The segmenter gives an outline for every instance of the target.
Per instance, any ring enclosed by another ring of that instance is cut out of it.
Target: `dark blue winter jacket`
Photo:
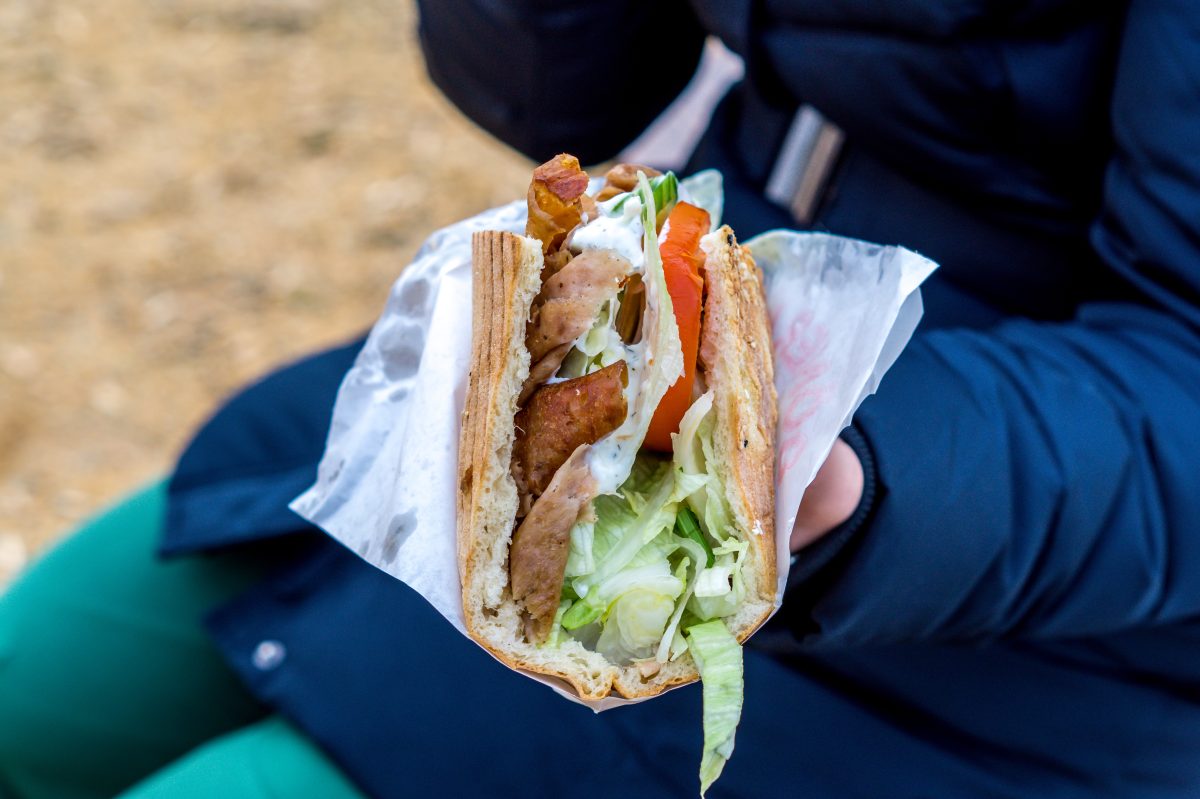
[[[923,327],[847,433],[867,464],[870,489],[855,522],[801,558],[781,614],[747,652],[747,706],[734,757],[711,797],[1200,797],[1200,11],[1193,0],[940,0],[705,0],[647,3],[625,0],[426,0],[420,32],[431,74],[451,99],[487,129],[535,159],[566,149],[592,161],[614,155],[682,88],[708,30],[746,58],[747,78],[725,99],[690,166],[722,168],[728,185],[728,219],[742,236],[792,221],[761,194],[797,106],[809,103],[843,130],[846,144],[812,226],[920,251],[942,264],[927,288]],[[213,616],[214,634],[248,685],[320,740],[355,780],[378,796],[685,796],[694,792],[700,697],[693,688],[595,718],[489,660],[409,591],[303,525],[284,505],[313,479],[338,381],[353,359],[355,344],[279,373],[230,403],[198,436],[175,472],[165,552],[180,553],[265,539],[257,552],[288,551],[277,576]],[[283,641],[289,657],[267,670],[254,667],[253,650],[265,638]]]

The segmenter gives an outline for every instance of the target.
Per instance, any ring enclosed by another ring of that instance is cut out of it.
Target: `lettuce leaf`
[[[745,586],[742,574],[742,565],[749,543],[730,539],[716,549],[718,557],[714,568],[705,570],[698,576],[696,589],[688,599],[688,610],[700,620],[708,620],[733,615],[745,596]]]
[[[631,512],[625,512],[617,508],[617,518],[608,515],[614,510],[611,503],[596,503],[597,527],[602,524],[615,535],[616,540],[597,562],[595,570],[590,574],[578,577],[571,582],[573,587],[579,597],[586,597],[595,585],[614,576],[629,565],[643,547],[657,537],[660,532],[674,524],[674,507],[671,501],[674,479],[670,471],[666,471],[651,495],[646,499],[644,507],[630,520]]]
[[[596,516],[594,523],[592,549],[594,561],[597,563],[603,560],[620,539],[623,531],[636,521],[638,515],[622,497],[613,495],[604,495],[593,501],[593,510]],[[588,573],[596,571],[594,566]]]
[[[704,549],[706,558],[702,561],[708,569],[714,566],[715,554],[707,538],[700,529],[697,519],[691,509],[685,505],[678,510],[676,518],[675,531],[680,536],[694,541]]]
[[[716,419],[712,412],[713,396],[711,390],[695,401],[682,418],[679,433],[673,434],[673,465],[680,472],[691,475],[701,475],[704,479],[703,485],[696,481],[697,489],[687,496],[687,504],[697,516],[703,531],[715,542],[737,541],[730,533],[733,528],[732,516],[724,495],[724,484],[714,475],[707,474],[707,464],[712,462],[714,453],[712,437]]]
[[[620,493],[624,496],[637,495],[643,498],[652,493],[667,475],[670,470],[670,465],[660,458],[645,455],[641,455],[635,459],[628,476],[620,487]]]
[[[700,426],[708,417],[713,405],[714,393],[710,390],[693,402],[681,419],[678,432],[672,434],[673,454],[673,462],[675,467],[685,474],[704,475],[706,471],[706,456],[702,450],[700,438]],[[698,515],[702,515],[702,511],[697,511]]]
[[[701,798],[718,776],[734,749],[736,728],[740,720],[743,702],[744,675],[741,645],[720,620],[690,626],[686,633],[689,649],[700,673],[702,684],[704,743],[699,775]]]
[[[568,580],[573,577],[591,573],[595,568],[595,556],[594,552],[595,534],[595,521],[581,519],[574,524],[569,533],[569,549],[564,575]]]
[[[628,661],[649,656],[658,643],[676,605],[675,597],[649,588],[635,588],[622,593],[613,603],[597,643],[597,651],[616,662]]]
[[[732,538],[728,531],[733,530],[733,521],[724,492],[724,485],[713,475],[705,488],[702,500],[696,493],[689,497],[689,504],[700,518],[702,528],[715,540],[723,542]],[[714,449],[712,438],[716,419],[710,413],[698,426],[697,435],[705,464],[712,462]]]
[[[562,620],[566,612],[571,605],[571,601],[565,599],[561,601],[556,613],[555,619],[550,632],[546,639],[540,646],[551,648],[557,647],[562,639]]]
[[[619,495],[602,496],[594,502],[595,521],[578,523],[572,528],[565,594],[577,599],[562,617],[562,627],[572,631],[601,620],[605,654],[621,658],[616,662],[649,655],[645,643],[652,627],[660,659],[665,661],[697,578],[709,555],[703,544],[673,533],[682,499],[705,485],[706,476],[683,474],[662,460],[640,455]],[[638,603],[627,603],[619,613],[618,604],[626,592],[647,591],[671,599],[671,609],[663,615],[661,601],[642,594]],[[613,623],[625,624],[625,631],[608,630]],[[582,567],[589,563],[594,567],[585,571]],[[640,641],[635,649],[629,642]],[[638,635],[631,631],[636,623]],[[636,621],[618,621],[623,617]]]
[[[661,224],[680,198],[680,184],[676,175],[671,171],[648,180],[653,194],[657,223]],[[623,211],[627,202],[638,196],[637,190],[617,195],[599,204],[600,210],[608,216],[614,216]]]
[[[679,196],[678,189],[679,185],[676,176],[669,170],[667,173],[654,179],[652,185],[656,210],[656,227],[661,227],[678,201]]]
[[[614,321],[619,308],[619,300],[614,298],[603,305],[599,314],[592,327],[575,341],[555,376],[560,379],[570,379],[584,376],[608,366],[625,357],[625,348],[614,326]]]
[[[695,594],[698,598],[720,597],[730,593],[732,589],[731,584],[734,565],[734,557],[730,555],[724,555],[716,559],[715,565],[701,570],[698,576]]]
[[[659,644],[685,587],[685,581],[672,572],[667,555],[660,552],[642,564],[634,565],[594,585],[587,594],[572,604],[562,617],[561,625],[568,630],[574,630],[598,620],[603,621],[602,636],[615,624],[624,624],[624,631],[609,632],[610,637],[619,633],[622,637],[620,646],[613,645],[614,639],[601,652],[617,663],[651,654],[650,647]],[[642,597],[636,603],[623,603],[631,593]],[[627,643],[634,640],[640,641],[635,645]],[[670,545],[670,552],[677,547]]]
[[[707,551],[698,543],[688,538],[678,538],[677,543],[679,548],[687,552],[687,556],[682,559],[676,569],[676,575],[682,579],[687,572],[689,566],[696,565],[692,570],[692,578],[687,581],[687,586],[682,596],[678,601],[659,643],[655,658],[661,663],[679,656],[686,647],[686,644],[676,652],[677,643],[680,638],[680,626],[682,618],[694,591],[701,567],[708,555]]]

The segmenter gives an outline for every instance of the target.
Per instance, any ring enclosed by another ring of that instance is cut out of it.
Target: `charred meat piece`
[[[649,178],[661,175],[659,171],[647,166],[625,163],[614,165],[605,175],[606,185],[596,197],[597,201],[603,201],[622,193],[634,190],[637,184],[637,172],[642,171]]]
[[[521,496],[536,497],[546,491],[556,473],[568,458],[581,444],[592,444],[624,423],[627,413],[627,405],[623,389],[629,379],[625,361],[618,362],[582,377],[542,386],[534,392],[526,406],[515,415],[517,433],[513,450],[513,473]]]
[[[582,169],[577,158],[562,154],[537,167],[534,171],[527,196],[528,214],[525,235],[541,240],[544,255],[549,255],[559,250],[567,235],[581,220],[582,207],[580,199],[588,185],[588,176]]]
[[[646,306],[646,296],[645,287],[639,274],[632,274],[626,281],[614,326],[618,334],[626,344],[632,344],[640,340],[640,329]]]
[[[544,256],[543,266],[540,275],[541,280],[543,284],[567,265],[573,259],[573,254],[565,245],[562,248],[556,251],[549,253]]]
[[[532,364],[527,378],[518,399],[518,406],[523,407],[535,390],[553,376],[559,369],[563,361],[573,346],[573,342],[567,342],[549,351],[538,361]]]
[[[541,643],[549,633],[559,604],[570,541],[570,529],[595,495],[597,484],[586,462],[587,444],[581,444],[572,452],[514,534],[510,551],[509,566],[513,598],[524,607],[527,618],[527,636],[531,641]]]
[[[591,328],[605,302],[615,297],[623,278],[632,268],[628,260],[610,250],[590,250],[576,257],[544,283],[541,292],[534,302],[526,340],[532,363],[537,363],[550,351],[568,342],[572,342]]]

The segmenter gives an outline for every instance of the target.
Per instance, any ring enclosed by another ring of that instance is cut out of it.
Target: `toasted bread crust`
[[[524,345],[525,325],[532,300],[540,286],[541,250],[535,241],[510,234],[488,231],[473,235],[472,328],[472,355],[459,444],[458,548],[460,576],[464,588],[473,584],[476,570],[481,566],[481,551],[500,545],[505,552],[490,559],[505,561],[517,505],[516,487],[509,472],[516,401],[513,382],[518,390],[528,373],[530,359]],[[484,599],[491,605],[500,600],[496,591]],[[467,613],[468,626],[473,614]]]
[[[507,555],[516,518],[517,496],[510,466],[518,394],[529,369],[529,355],[523,339],[532,301],[540,288],[541,248],[536,240],[501,232],[481,232],[473,237],[473,314],[472,357],[459,451],[458,551],[465,621],[470,636],[509,666],[566,680],[583,699],[598,700],[614,692],[628,698],[650,697],[699,677],[689,654],[663,666],[655,676],[643,679],[635,666],[617,666],[571,640],[558,647],[538,647],[524,641],[519,610],[508,587]],[[716,413],[714,444],[717,465],[726,473],[726,493],[736,522],[751,545],[746,568],[747,596],[742,609],[727,621],[738,640],[744,640],[771,614],[775,588],[773,497],[774,434],[776,414],[769,332],[760,272],[727,227],[707,237],[705,318],[702,322],[700,361],[713,394]]]
[[[748,250],[738,245],[731,229],[727,225],[706,236],[705,295],[699,361],[710,387],[714,390],[714,447],[718,468],[724,467],[726,494],[736,522],[751,544],[746,574],[747,597],[740,612],[727,621],[732,632],[743,642],[772,614],[776,589],[776,570],[774,508],[774,467],[777,408],[769,321],[766,309],[763,276]]]

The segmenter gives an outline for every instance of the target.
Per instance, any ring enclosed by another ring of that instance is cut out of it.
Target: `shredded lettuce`
[[[748,547],[747,542],[730,539],[714,551],[719,554],[713,568],[703,570],[698,577],[696,589],[688,602],[688,610],[700,620],[708,620],[732,615],[745,597],[745,588],[742,572],[742,566]]]
[[[615,663],[653,655],[652,648],[658,645],[685,588],[685,582],[673,573],[664,555],[651,562],[626,569],[594,586],[587,595],[575,602],[563,616],[562,627],[574,630],[598,620],[603,622],[599,651]],[[637,598],[637,602],[627,601],[631,596]]]
[[[681,419],[678,432],[672,434],[674,464],[682,473],[704,475],[706,459],[701,449],[699,430],[701,424],[708,416],[713,404],[714,393],[710,390],[693,402]]]
[[[678,653],[672,656],[676,642],[680,636],[679,628],[690,598],[694,591],[699,571],[698,567],[692,570],[693,576],[687,583],[683,596],[679,599],[660,640],[655,656],[660,663],[678,656]],[[689,553],[680,562],[675,574],[682,578],[690,566],[704,562],[706,553],[700,545],[688,538],[682,538],[678,540],[678,547]]]
[[[652,654],[676,606],[675,597],[646,588],[636,588],[623,593],[615,600],[597,643],[597,650],[611,660],[624,661],[645,658]]]
[[[674,524],[674,508],[670,506],[674,482],[672,473],[667,471],[641,510],[618,530],[613,530],[617,537],[615,542],[602,558],[598,560],[595,570],[590,574],[579,577],[572,581],[573,588],[580,597],[586,597],[593,586],[613,576],[629,565],[642,547],[649,543],[664,529]],[[598,505],[596,509],[599,522],[604,509]]]
[[[627,501],[622,502],[611,497],[601,497],[593,505],[596,516],[595,530],[606,537],[602,554],[596,554],[596,568],[589,574],[580,576],[572,581],[572,586],[578,596],[585,597],[595,585],[614,576],[624,569],[659,560],[664,562],[679,546],[680,539],[669,532],[674,528],[680,501],[695,487],[695,481],[660,463],[655,473],[658,481],[649,486],[642,486],[636,480],[646,473],[645,461],[656,462],[649,458],[639,458],[635,473],[622,489]],[[631,485],[650,489],[644,499],[629,486]],[[597,542],[593,540],[593,553],[597,551]]]
[[[724,492],[724,485],[713,475],[705,487],[702,501],[694,493],[689,499],[689,504],[698,514],[703,530],[715,540],[723,541],[729,538],[728,531],[733,530],[733,521]],[[710,413],[699,425],[697,432],[705,464],[713,461],[713,444],[712,437],[716,418]]]
[[[707,464],[713,460],[713,444],[712,437],[716,418],[712,413],[713,394],[710,390],[695,401],[682,418],[679,433],[673,434],[673,463],[675,468],[682,473],[702,476],[704,481],[696,483],[698,489],[687,495],[687,504],[698,517],[701,527],[711,540],[721,543],[732,539],[728,533],[733,524],[721,481],[707,473]]]
[[[673,471],[667,463],[654,458],[642,457],[637,459],[619,495],[601,496],[592,504],[596,519],[591,525],[591,541],[587,541],[583,526],[578,523],[572,530],[572,552],[579,551],[572,563],[572,554],[568,555],[568,587],[578,598],[563,617],[563,626],[570,631],[611,615],[615,604],[625,592],[647,589],[670,598],[672,611],[687,582],[671,570],[670,557],[680,545],[671,533],[679,500]],[[653,643],[658,644],[671,614],[668,610],[656,628]],[[574,568],[586,561],[585,550],[589,550],[593,567],[585,572]],[[613,652],[618,651],[611,633],[605,640]],[[625,611],[626,615],[634,613],[648,601]],[[633,640],[627,630],[626,640]],[[606,619],[604,630],[611,625]]]
[[[671,171],[659,177],[652,183],[655,205],[657,210],[656,219],[656,227],[661,227],[678,201],[678,182],[676,177]]]
[[[659,458],[644,456],[636,458],[628,476],[620,488],[620,493],[626,497],[637,496],[643,498],[653,493],[660,484],[666,477],[670,469],[670,464]],[[632,505],[637,512],[638,506]]]
[[[594,520],[581,519],[574,524],[569,533],[570,542],[564,576],[568,578],[591,573],[595,567],[594,545],[595,539],[595,524]]]
[[[616,663],[669,662],[691,652],[703,680],[704,749],[700,770],[701,796],[713,784],[731,753],[742,706],[743,675],[741,647],[721,619],[734,613],[746,596],[742,572],[749,544],[736,538],[724,484],[708,470],[714,459],[714,396],[711,390],[692,403],[674,436],[671,461],[639,452],[652,417],[664,394],[683,372],[683,353],[658,247],[658,229],[679,199],[708,210],[714,227],[719,226],[723,203],[720,173],[708,170],[681,182],[672,173],[649,180],[639,173],[637,189],[599,204],[602,217],[576,233],[571,248],[606,247],[627,254],[645,285],[647,306],[638,343],[627,346],[614,328],[620,300],[608,301],[590,329],[576,341],[557,377],[578,377],[624,358],[629,369],[627,418],[618,429],[594,444],[587,460],[600,488],[587,519],[572,526],[562,598],[549,643],[556,645],[569,635]]]
[[[739,722],[743,703],[743,663],[741,646],[722,621],[716,620],[692,626],[686,632],[689,649],[700,673],[702,684],[704,743],[699,775],[701,798],[718,776],[734,749],[736,728]]]
[[[555,619],[550,632],[542,646],[552,648],[558,646],[562,638],[562,621],[565,614],[571,604],[571,601],[564,599],[560,603],[555,615]]]
[[[575,341],[555,376],[559,379],[570,379],[585,376],[625,358],[625,349],[614,324],[619,307],[619,300],[615,297],[603,305],[599,314],[592,327]]]
[[[702,598],[719,597],[730,593],[732,586],[731,582],[734,565],[734,556],[725,555],[715,561],[714,565],[700,571],[695,591],[695,597]]]
[[[684,598],[689,618],[693,616],[703,621],[688,627],[682,641],[678,641],[678,631],[673,632],[669,647],[660,641],[659,660],[665,651],[673,660],[689,650],[701,674],[703,698],[704,747],[700,769],[701,797],[719,776],[734,747],[734,737],[741,713],[743,694],[742,652],[739,644],[720,619],[735,612],[746,595],[742,572],[748,544],[732,534],[732,520],[721,482],[707,471],[714,454],[712,439],[715,419],[711,391],[696,401],[681,420],[680,431],[673,439],[673,467],[676,472],[704,476],[704,481],[697,490],[685,496],[686,507],[696,513],[706,538],[718,544],[712,550],[715,558],[698,571]]]
[[[619,495],[599,497],[594,503],[595,521],[577,523],[571,530],[571,549],[568,556],[566,592],[577,598],[562,617],[562,627],[573,631],[598,621],[602,623],[601,637],[606,655],[621,656],[617,662],[654,654],[662,663],[668,659],[683,613],[713,550],[707,541],[676,535],[675,530],[684,497],[705,485],[706,476],[685,474],[656,458],[640,456]],[[648,596],[620,613],[637,615],[641,642],[636,648],[628,645],[635,637],[627,626],[623,638],[616,638],[618,631],[610,631],[620,598],[631,591],[648,591],[671,600],[671,609],[664,614],[657,613],[663,605],[656,599],[653,614],[646,609],[652,606]],[[652,620],[655,650],[652,654],[646,647]],[[594,569],[582,571],[590,556]]]
[[[680,198],[680,184],[674,172],[669,172],[649,179],[649,184],[652,190],[657,221],[660,225]],[[638,196],[637,190],[617,195],[599,204],[600,210],[608,216],[614,216],[623,211],[627,202]]]
[[[713,567],[715,558],[712,548],[707,539],[701,531],[693,511],[684,505],[677,513],[675,531],[683,537],[693,540],[703,548],[706,556],[704,562],[707,568]]]

